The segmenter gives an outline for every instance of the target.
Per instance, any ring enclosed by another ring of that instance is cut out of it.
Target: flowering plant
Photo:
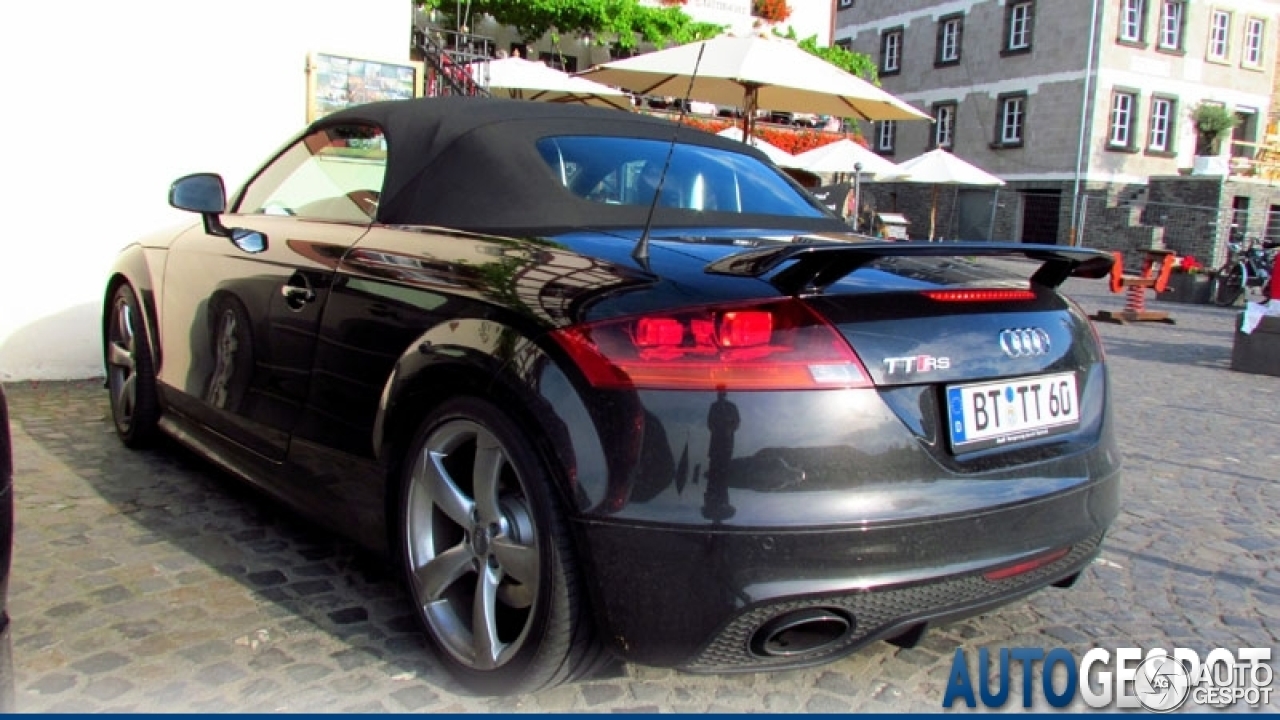
[[[1176,272],[1192,274],[1204,273],[1208,270],[1204,265],[1193,256],[1192,255],[1180,256],[1175,258],[1173,269]]]
[[[791,15],[791,8],[787,5],[786,0],[753,0],[752,5],[752,14],[765,20],[771,22],[780,22],[785,20]]]

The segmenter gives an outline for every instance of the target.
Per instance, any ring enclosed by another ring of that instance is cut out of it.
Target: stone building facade
[[[1211,202],[1219,211],[1231,213],[1236,197],[1249,197],[1249,224],[1265,231],[1271,205],[1268,186],[1219,175],[1182,177],[1196,171],[1196,135],[1190,112],[1200,102],[1222,103],[1241,120],[1233,139],[1247,144],[1261,141],[1272,109],[1280,12],[1279,0],[896,0],[889,2],[834,0],[837,9],[834,41],[877,60],[883,88],[928,112],[936,122],[868,124],[864,130],[873,148],[898,163],[940,146],[1007,181],[999,190],[947,187],[937,193],[936,217],[942,237],[1071,243],[1078,237],[1098,247],[1137,247],[1163,239],[1167,233],[1151,233],[1137,208],[1169,200]],[[926,236],[934,189],[909,183],[867,183],[864,194],[880,211],[902,211],[912,220],[912,236]],[[1231,154],[1251,156],[1253,145],[1224,143],[1222,168]],[[1107,232],[1094,232],[1089,223],[1107,220]]]

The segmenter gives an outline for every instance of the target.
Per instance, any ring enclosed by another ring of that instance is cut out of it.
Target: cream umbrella
[[[598,65],[579,75],[640,94],[686,98],[742,108],[745,128],[750,135],[750,120],[757,108],[856,118],[869,121],[930,119],[926,114],[866,81],[839,68],[783,39],[723,36]]]
[[[492,96],[547,102],[581,104],[633,110],[630,98],[621,90],[565,73],[539,62],[514,57],[473,64],[472,72],[477,84],[487,88]]]
[[[969,185],[990,186],[1005,185],[1004,181],[957,157],[945,149],[939,148],[897,165],[906,176],[905,181],[933,185],[929,241],[933,240],[935,236],[938,190],[941,185]]]
[[[849,173],[853,175],[853,211],[855,218],[855,229],[861,230],[861,182],[864,174],[880,180],[901,178],[905,175],[899,166],[862,146],[846,138],[841,139],[796,155],[796,161],[801,168],[816,173]]]
[[[836,141],[793,156],[800,168],[817,173],[854,173],[859,165],[861,174],[879,179],[901,178],[904,174],[899,166],[857,143],[845,138]]]
[[[802,168],[797,163],[797,156],[791,154],[759,137],[752,136],[748,144],[764,153],[777,166],[787,168]],[[736,127],[730,127],[715,134],[719,136],[739,141],[743,140],[743,131]]]

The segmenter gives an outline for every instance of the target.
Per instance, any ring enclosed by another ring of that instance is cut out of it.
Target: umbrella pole
[[[929,242],[933,242],[935,237],[936,217],[938,194],[938,186],[935,184],[932,191],[932,202],[930,216],[930,223]]]
[[[743,142],[750,144],[754,126],[755,106],[757,102],[757,89],[752,87],[747,87],[744,93],[744,99]]]

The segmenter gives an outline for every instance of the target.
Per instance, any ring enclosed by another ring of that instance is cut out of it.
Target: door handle
[[[299,310],[307,304],[315,301],[317,296],[309,281],[301,272],[295,272],[286,284],[281,287],[281,294],[288,306],[293,309]]]

